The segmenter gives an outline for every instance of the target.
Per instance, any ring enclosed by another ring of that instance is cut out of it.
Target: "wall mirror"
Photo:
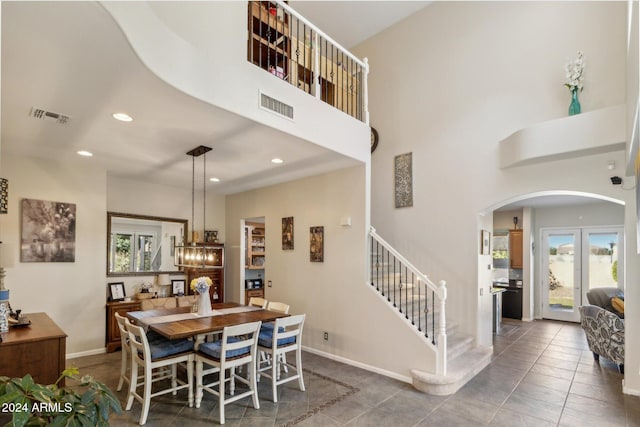
[[[107,276],[119,276],[154,275],[160,273],[167,273],[178,272],[181,268],[174,266],[174,248],[176,244],[180,244],[187,241],[187,232],[188,220],[121,213],[107,212]]]

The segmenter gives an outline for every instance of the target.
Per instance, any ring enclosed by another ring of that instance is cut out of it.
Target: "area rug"
[[[358,388],[351,385],[315,372],[311,370],[303,368],[303,372],[308,375],[312,375],[345,388],[345,392],[315,407],[310,409],[307,412],[284,424],[285,427],[293,426],[301,422],[326,409],[352,395],[360,391]]]

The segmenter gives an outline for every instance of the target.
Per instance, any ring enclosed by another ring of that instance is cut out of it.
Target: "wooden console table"
[[[46,313],[33,313],[23,315],[31,321],[31,325],[24,327],[10,327],[9,332],[1,334],[2,340],[0,346],[0,376],[17,377],[22,377],[28,373],[32,376],[35,382],[43,384],[54,384],[65,368],[66,348],[66,334],[49,317]],[[60,385],[65,385],[63,380]]]

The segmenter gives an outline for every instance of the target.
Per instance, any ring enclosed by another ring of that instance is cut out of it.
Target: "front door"
[[[576,322],[580,321],[578,307],[587,303],[586,293],[592,288],[601,287],[616,287],[623,283],[623,228],[578,228],[574,229],[542,229],[542,277],[543,318]]]

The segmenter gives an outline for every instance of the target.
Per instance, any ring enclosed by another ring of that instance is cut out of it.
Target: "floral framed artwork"
[[[125,294],[124,282],[116,282],[112,283],[109,283],[110,300],[114,301],[122,301],[124,300],[126,295]]]
[[[314,227],[310,227],[310,262],[324,262],[324,226],[316,226]]]
[[[294,217],[287,217],[282,219],[282,250],[294,250]]]
[[[23,199],[21,203],[22,212],[21,221],[21,239],[20,258],[21,262],[75,262],[76,212],[76,205],[71,203],[58,202],[29,199]]]
[[[185,288],[186,282],[183,278],[178,280],[171,280],[172,286],[172,295],[177,296],[181,296],[185,295]]]
[[[397,155],[394,160],[395,182],[395,208],[409,207],[413,206],[412,174],[412,153],[407,153],[405,154]]]

